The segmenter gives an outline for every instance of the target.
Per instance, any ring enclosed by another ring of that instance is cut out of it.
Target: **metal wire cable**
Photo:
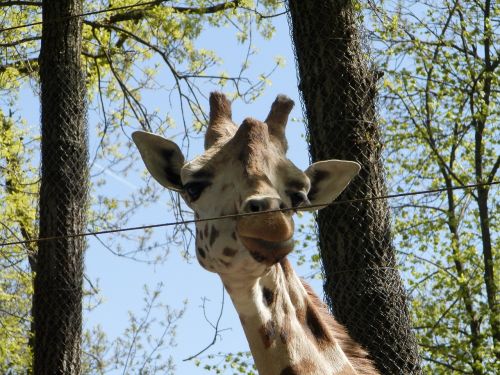
[[[325,204],[319,204],[297,207],[271,210],[256,212],[232,214],[202,219],[195,219],[147,225],[137,226],[122,228],[71,234],[73,235],[47,237],[34,239],[1,243],[0,247],[32,243],[37,242],[63,239],[70,238],[102,235],[106,234],[139,230],[195,223],[235,218],[239,217],[266,214],[276,212],[283,212],[290,211],[305,210],[329,206],[339,205],[349,203],[387,199],[443,192],[450,190],[463,190],[473,188],[496,185],[500,184],[500,181],[493,181],[487,183],[473,184],[462,186],[455,186],[450,188],[446,187],[421,191],[393,194],[381,196],[370,197],[353,199],[336,201]]]

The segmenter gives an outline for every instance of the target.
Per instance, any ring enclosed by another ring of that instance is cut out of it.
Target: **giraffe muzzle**
[[[292,251],[294,243],[293,239],[294,227],[293,220],[290,214],[286,214],[282,212],[272,212],[253,216],[243,216],[238,218],[236,228],[237,233],[242,243],[250,252],[255,259],[267,263],[275,263]]]

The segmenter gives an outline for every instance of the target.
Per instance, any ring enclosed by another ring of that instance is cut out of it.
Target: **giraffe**
[[[260,375],[318,375],[379,374],[365,350],[350,337],[342,325],[336,321],[310,287],[298,277],[286,257],[293,249],[293,214],[309,205],[327,205],[337,197],[361,168],[356,162],[333,160],[315,162],[303,172],[286,158],[287,145],[285,127],[294,102],[284,95],[277,96],[264,123],[252,118],[246,118],[238,128],[232,120],[231,104],[224,94],[215,92],[210,95],[210,111],[209,122],[205,135],[205,152],[188,163],[177,145],[161,136],[142,131],[134,132],[132,136],[148,171],[164,187],[179,192],[198,220],[240,213],[264,213],[196,223],[196,255],[201,267],[218,274],[237,311],[256,366]]]

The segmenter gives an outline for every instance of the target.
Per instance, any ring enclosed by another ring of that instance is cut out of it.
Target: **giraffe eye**
[[[302,205],[306,205],[310,203],[308,199],[306,194],[302,191],[296,191],[298,192],[293,192],[289,194],[291,201],[292,207],[298,207]]]
[[[211,183],[207,182],[191,182],[184,185],[184,190],[190,198],[193,201],[197,200],[200,196],[205,188]]]

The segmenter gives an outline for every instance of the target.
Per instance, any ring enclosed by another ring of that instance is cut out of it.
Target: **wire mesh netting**
[[[35,269],[33,312],[34,316],[35,369],[45,368],[49,372],[59,368],[62,373],[79,373],[80,345],[82,317],[83,281],[83,263],[86,240],[80,237],[68,238],[68,235],[82,232],[86,226],[88,186],[88,154],[86,122],[85,88],[82,71],[73,67],[51,67],[42,74],[42,113],[42,162],[40,193],[40,223],[39,232],[41,237],[63,236],[63,238],[39,243]]]
[[[81,17],[74,17],[58,22],[51,22],[44,26],[40,56],[41,106],[41,175],[39,205],[39,233],[41,237],[65,236],[56,240],[39,243],[35,268],[33,307],[33,348],[34,354],[33,371],[37,374],[80,374],[83,289],[83,266],[85,238],[67,236],[85,230],[88,205],[89,173],[88,168],[88,142],[86,116],[85,80],[81,67]],[[52,3],[44,6],[44,20],[82,12],[82,2],[69,1],[58,4]]]
[[[290,28],[294,42],[303,107],[308,123],[308,135],[312,160],[341,159],[358,161],[362,167],[359,175],[339,198],[345,199],[386,195],[385,179],[381,156],[382,145],[376,118],[376,91],[377,75],[367,63],[367,50],[361,36],[355,10],[350,2],[338,1],[308,2],[288,1]],[[346,325],[351,335],[366,347],[383,374],[417,374],[421,372],[415,337],[411,329],[406,295],[398,269],[391,236],[390,213],[387,201],[372,201],[325,208],[317,214],[318,235],[325,281],[324,286],[326,298],[338,320]]]

